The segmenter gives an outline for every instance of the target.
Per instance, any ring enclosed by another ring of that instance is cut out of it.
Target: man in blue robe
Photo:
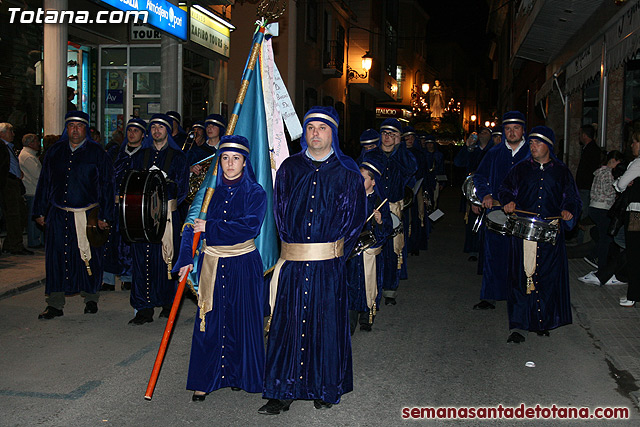
[[[425,219],[423,189],[423,181],[413,196],[412,204],[408,210],[409,222],[407,229],[407,252],[412,255],[419,255],[419,251],[421,247],[426,247],[426,242],[421,241],[422,236],[421,229],[423,227]],[[414,175],[416,183],[422,179],[424,182],[426,160],[424,153],[417,140],[417,133],[413,127],[408,126],[403,129],[403,138],[405,146],[409,152],[413,155],[416,161],[417,169]]]
[[[122,283],[122,289],[131,289],[131,283],[132,279],[131,272],[131,245],[122,239],[120,231],[120,220],[117,210],[109,238],[105,246],[105,251],[104,255],[105,259],[103,284],[101,290],[106,291],[111,291],[115,290],[115,282],[116,276],[119,276]],[[131,167],[131,157],[141,149],[142,141],[146,133],[147,123],[143,120],[139,118],[131,118],[127,124],[126,129],[126,135],[114,164],[115,179],[116,207],[119,207],[119,197],[120,188],[124,175]]]
[[[186,156],[171,138],[171,119],[163,114],[155,114],[149,122],[148,133],[142,143],[142,148],[131,157],[131,169],[140,171],[145,170],[161,170],[167,182],[167,227],[162,243],[132,243],[132,284],[130,302],[136,313],[129,323],[139,325],[153,321],[154,307],[163,307],[159,317],[168,317],[175,292],[175,280],[171,273],[174,261],[177,258],[180,240],[180,233],[182,224],[177,207],[187,195],[189,183],[189,172],[186,160]]]
[[[365,224],[361,235],[369,239],[373,236],[375,242],[347,261],[347,279],[349,291],[349,307],[351,334],[355,332],[358,322],[362,331],[371,331],[374,319],[382,294],[382,287],[384,260],[382,253],[382,247],[387,237],[391,234],[392,226],[390,211],[382,190],[378,188],[376,184],[381,181],[381,175],[382,165],[371,160],[360,163],[360,170],[364,179],[364,186],[367,198],[366,208],[368,220]],[[359,239],[359,245],[364,242]]]
[[[179,147],[183,147],[188,135],[182,127],[181,124],[181,115],[176,111],[169,111],[165,114],[171,119],[171,135],[174,141]]]
[[[376,148],[380,146],[380,134],[374,129],[367,129],[361,134],[360,139],[361,152],[356,162],[357,164],[361,164],[363,160],[365,153]]]
[[[341,396],[353,389],[351,346],[348,316],[348,301],[345,263],[355,244],[365,221],[366,198],[361,174],[355,162],[340,151],[338,136],[338,113],[333,107],[312,107],[305,116],[302,151],[286,159],[277,172],[274,193],[275,219],[282,245],[280,257],[275,267],[271,284],[270,304],[272,313],[267,346],[263,397],[270,400],[258,410],[263,414],[277,414],[288,409],[293,399],[313,399],[315,409],[329,408],[340,401]]]
[[[100,287],[102,283],[104,247],[93,247],[89,244],[86,228],[87,218],[92,209],[98,209],[98,228],[105,230],[114,220],[114,179],[112,161],[100,145],[87,136],[89,125],[89,115],[80,111],[71,111],[65,115],[65,129],[59,141],[47,150],[34,198],[33,215],[38,224],[45,227],[45,256],[47,308],[38,316],[42,319],[50,319],[63,315],[65,296],[81,293],[85,302],[85,313],[96,313]]]
[[[392,214],[396,216],[396,221],[402,221],[404,208],[405,187],[414,183],[414,175],[417,170],[417,165],[414,157],[400,142],[402,126],[397,119],[386,119],[380,126],[381,142],[380,147],[369,151],[363,156],[363,161],[373,160],[383,166],[381,188],[383,192],[389,200],[389,206]],[[405,261],[407,253],[403,230],[392,239],[388,239],[383,248],[385,262],[383,292],[385,299],[385,305],[395,305],[401,272],[403,265],[406,273]]]
[[[499,203],[496,199],[498,190],[509,170],[517,163],[530,155],[529,147],[525,143],[524,137],[526,124],[524,115],[517,111],[511,111],[504,114],[502,122],[503,130],[503,141],[489,150],[480,163],[474,175],[473,180],[477,195],[482,201],[482,207],[488,210],[494,210]],[[496,301],[503,301],[507,299],[508,291],[507,272],[504,263],[508,256],[509,238],[483,228],[481,234],[481,245],[482,285],[480,296],[481,301],[472,307],[476,310],[494,309]]]
[[[549,330],[572,323],[568,264],[563,230],[572,230],[580,216],[581,200],[576,184],[570,171],[553,153],[555,135],[550,128],[543,126],[533,127],[528,137],[531,156],[514,166],[506,176],[499,190],[499,198],[503,204],[505,213],[510,214],[517,210],[535,213],[536,218],[561,223],[555,244],[548,241],[528,241],[514,236],[510,237],[510,247],[508,269],[509,292],[507,301],[508,307],[510,335],[507,342],[519,343],[525,341],[526,331],[533,331],[542,336],[549,336]]]
[[[196,143],[192,146],[187,155],[187,160],[190,167],[190,172],[195,175],[199,175],[202,170],[202,165],[197,163],[215,154],[221,137],[225,134],[227,122],[221,114],[211,114],[204,120],[205,136],[204,140],[196,139]]]

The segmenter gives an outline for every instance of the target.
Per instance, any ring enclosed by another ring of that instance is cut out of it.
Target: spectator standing
[[[43,247],[43,234],[32,219],[34,198],[37,184],[42,167],[41,163],[38,157],[41,145],[39,138],[34,134],[25,134],[22,139],[23,148],[20,153],[18,158],[21,171],[23,175],[22,181],[25,188],[25,195],[27,210],[27,225],[28,247],[35,248]]]
[[[594,173],[602,164],[602,152],[595,140],[595,129],[593,125],[588,124],[581,126],[580,131],[579,139],[582,149],[580,159],[576,173],[576,182],[582,202],[583,209],[580,220],[584,220],[589,215],[590,197],[590,192],[594,177]],[[578,243],[582,243],[582,233],[578,233]]]

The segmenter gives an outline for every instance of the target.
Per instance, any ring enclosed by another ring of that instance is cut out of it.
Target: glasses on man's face
[[[382,137],[394,137],[399,136],[399,133],[395,132],[386,131],[382,131],[381,134]]]

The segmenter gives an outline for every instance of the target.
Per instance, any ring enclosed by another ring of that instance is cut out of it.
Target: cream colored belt
[[[342,238],[337,241],[324,243],[289,243],[282,241],[280,256],[275,266],[272,278],[270,282],[270,305],[272,315],[274,309],[280,271],[285,261],[322,261],[341,257],[344,253],[344,239]]]
[[[230,258],[250,253],[256,249],[253,238],[242,243],[228,246],[205,246],[203,251],[204,255],[199,279],[198,294],[198,305],[200,309],[200,331],[205,332],[205,315],[212,310],[213,298],[219,258]]]
[[[89,263],[91,259],[91,250],[86,231],[87,223],[87,217],[85,212],[99,205],[98,203],[94,203],[86,207],[80,208],[73,208],[57,206],[60,209],[74,214],[74,220],[76,232],[77,242],[81,258],[84,262],[89,276],[93,275],[92,274]]]

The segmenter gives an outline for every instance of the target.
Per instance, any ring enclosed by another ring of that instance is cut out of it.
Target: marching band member
[[[225,134],[226,128],[226,123],[221,115],[213,114],[207,117],[207,121],[194,123],[193,128],[195,135],[194,144],[187,154],[187,159],[190,166],[190,172],[198,176],[202,169],[202,165],[197,165],[196,163],[216,153],[216,147],[219,142],[219,137]],[[216,136],[208,137],[209,134]]]
[[[193,335],[187,389],[195,390],[192,401],[203,401],[208,393],[220,388],[229,387],[255,393],[261,392],[264,369],[263,315],[264,286],[261,257],[254,243],[264,218],[267,204],[265,191],[256,181],[248,156],[250,148],[248,140],[242,136],[223,136],[218,147],[219,164],[216,189],[209,204],[206,221],[196,217],[201,207],[192,210],[184,226],[180,254],[176,266],[182,279],[193,267],[192,245],[195,232],[202,232],[204,241],[198,261],[196,283],[190,283],[198,295],[198,308]]]
[[[408,212],[409,222],[407,229],[407,251],[412,255],[419,255],[419,251],[421,247],[426,247],[426,242],[421,242],[421,229],[425,221],[424,202],[422,190],[424,183],[422,183],[413,197],[413,202]],[[426,159],[420,146],[417,140],[417,135],[415,130],[412,126],[408,126],[403,129],[403,140],[408,151],[411,152],[416,160],[417,168],[416,172],[414,176],[416,182],[425,177],[425,169]]]
[[[364,180],[364,186],[367,199],[367,218],[374,215],[364,226],[363,231],[368,231],[372,233],[375,239],[375,243],[358,255],[347,260],[347,280],[349,291],[349,308],[351,335],[355,332],[358,322],[361,330],[370,331],[382,294],[382,286],[384,262],[383,263],[382,247],[385,241],[392,231],[392,222],[388,205],[382,192],[375,184],[381,181],[382,165],[371,159],[360,164],[360,171]]]
[[[365,154],[369,151],[380,146],[380,134],[374,129],[367,129],[361,134],[360,139],[361,152],[357,160],[356,159],[357,165],[361,163]]]
[[[181,116],[178,112],[174,111],[169,111],[165,114],[171,119],[171,135],[174,141],[179,147],[183,146],[187,138],[187,134],[181,125]]]
[[[499,200],[503,203],[505,214],[513,213],[516,209],[533,213],[540,218],[554,217],[561,222],[556,243],[529,241],[513,236],[509,238],[510,242],[508,269],[509,288],[507,301],[508,307],[510,335],[507,342],[519,343],[525,341],[526,331],[535,331],[539,335],[549,336],[549,330],[572,323],[569,283],[569,271],[563,231],[573,229],[580,216],[581,200],[575,181],[568,167],[554,155],[555,134],[549,127],[541,126],[532,128],[527,139],[530,148],[531,156],[514,166],[504,179],[498,193]]]
[[[131,157],[131,170],[161,170],[167,181],[168,204],[166,229],[161,243],[132,243],[132,264],[133,278],[130,299],[131,304],[136,312],[135,317],[130,320],[130,324],[139,325],[153,321],[154,307],[163,307],[159,317],[168,317],[175,292],[175,281],[171,274],[178,247],[182,222],[177,207],[186,197],[188,190],[189,172],[185,155],[171,137],[171,119],[163,114],[154,114],[149,122],[148,134],[142,142],[142,148]]]
[[[50,319],[63,315],[65,296],[81,293],[85,302],[84,312],[92,314],[98,311],[97,305],[103,274],[103,247],[91,247],[86,234],[86,224],[89,210],[98,208],[98,228],[105,230],[114,219],[114,189],[113,166],[111,160],[102,147],[88,136],[89,115],[81,111],[70,111],[65,116],[65,129],[59,141],[47,150],[34,200],[33,214],[38,225],[45,226],[45,256],[47,308],[39,315],[39,319]]]

